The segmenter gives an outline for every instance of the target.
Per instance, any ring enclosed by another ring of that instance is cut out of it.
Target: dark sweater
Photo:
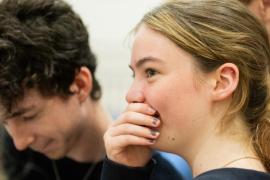
[[[48,158],[41,154],[28,149],[28,150],[20,152],[16,150],[12,141],[8,136],[4,136],[3,162],[4,168],[8,177],[8,180],[56,180],[56,177],[53,168],[52,160],[48,159]],[[61,180],[82,180],[86,173],[89,169],[92,163],[80,163],[67,158],[64,158],[56,161],[57,167],[60,174]],[[160,153],[156,153],[154,156],[157,165],[154,167],[158,170],[154,173],[154,177],[158,177],[157,180],[167,177],[171,180],[177,180],[182,179],[180,174],[178,172],[168,161],[161,157]],[[96,166],[93,172],[87,180],[99,180],[101,175],[103,160],[96,165]],[[169,173],[172,176],[168,176]]]
[[[5,134],[6,135],[2,138],[3,142],[3,150],[2,154],[3,166],[5,172],[8,180],[56,180],[56,176],[53,167],[53,161],[41,154],[28,149],[24,151],[17,151],[12,141],[9,136]],[[80,163],[68,158],[64,158],[55,161],[56,167],[60,175],[61,180],[81,180],[86,174],[92,165],[92,163]],[[103,160],[95,165],[94,171],[93,171],[88,179],[91,180],[99,180],[100,178]]]

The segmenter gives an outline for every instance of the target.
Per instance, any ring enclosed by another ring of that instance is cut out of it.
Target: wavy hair
[[[69,87],[74,79],[75,74],[80,67],[85,66],[90,69],[93,79],[93,88],[90,97],[95,100],[99,99],[101,95],[101,89],[99,84],[95,77],[96,63],[96,59],[89,46],[88,37],[88,33],[81,19],[72,9],[68,4],[61,0],[3,0],[0,4],[0,99],[2,104],[9,112],[11,108],[23,95],[26,89],[31,88],[36,88],[45,96],[50,96],[54,95],[66,97],[70,96]]]

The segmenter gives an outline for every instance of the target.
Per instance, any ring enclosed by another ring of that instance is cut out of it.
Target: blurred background
[[[72,5],[75,11],[81,16],[89,31],[90,35],[90,44],[98,59],[98,65],[97,76],[103,88],[103,97],[102,99],[107,109],[115,116],[124,109],[126,104],[125,99],[125,94],[131,82],[131,77],[132,73],[128,67],[130,55],[131,42],[129,34],[132,29],[141,18],[145,12],[162,2],[162,0],[117,0],[113,1],[105,0],[65,0]]]

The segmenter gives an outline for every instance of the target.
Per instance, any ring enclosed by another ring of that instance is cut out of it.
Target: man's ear
[[[90,70],[86,67],[81,67],[76,73],[73,83],[70,86],[70,92],[77,95],[79,99],[80,102],[82,102],[89,98],[89,94],[91,93],[92,87],[92,76]]]
[[[225,63],[216,70],[215,69],[215,73],[213,73],[214,77],[214,85],[212,91],[212,96],[214,101],[217,101],[225,99],[233,94],[233,93],[237,87],[239,80],[239,71],[236,65],[232,63]]]

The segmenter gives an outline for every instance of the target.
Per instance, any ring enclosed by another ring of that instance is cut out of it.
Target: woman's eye
[[[148,79],[149,78],[153,76],[157,73],[155,70],[151,69],[146,69],[146,74]]]

